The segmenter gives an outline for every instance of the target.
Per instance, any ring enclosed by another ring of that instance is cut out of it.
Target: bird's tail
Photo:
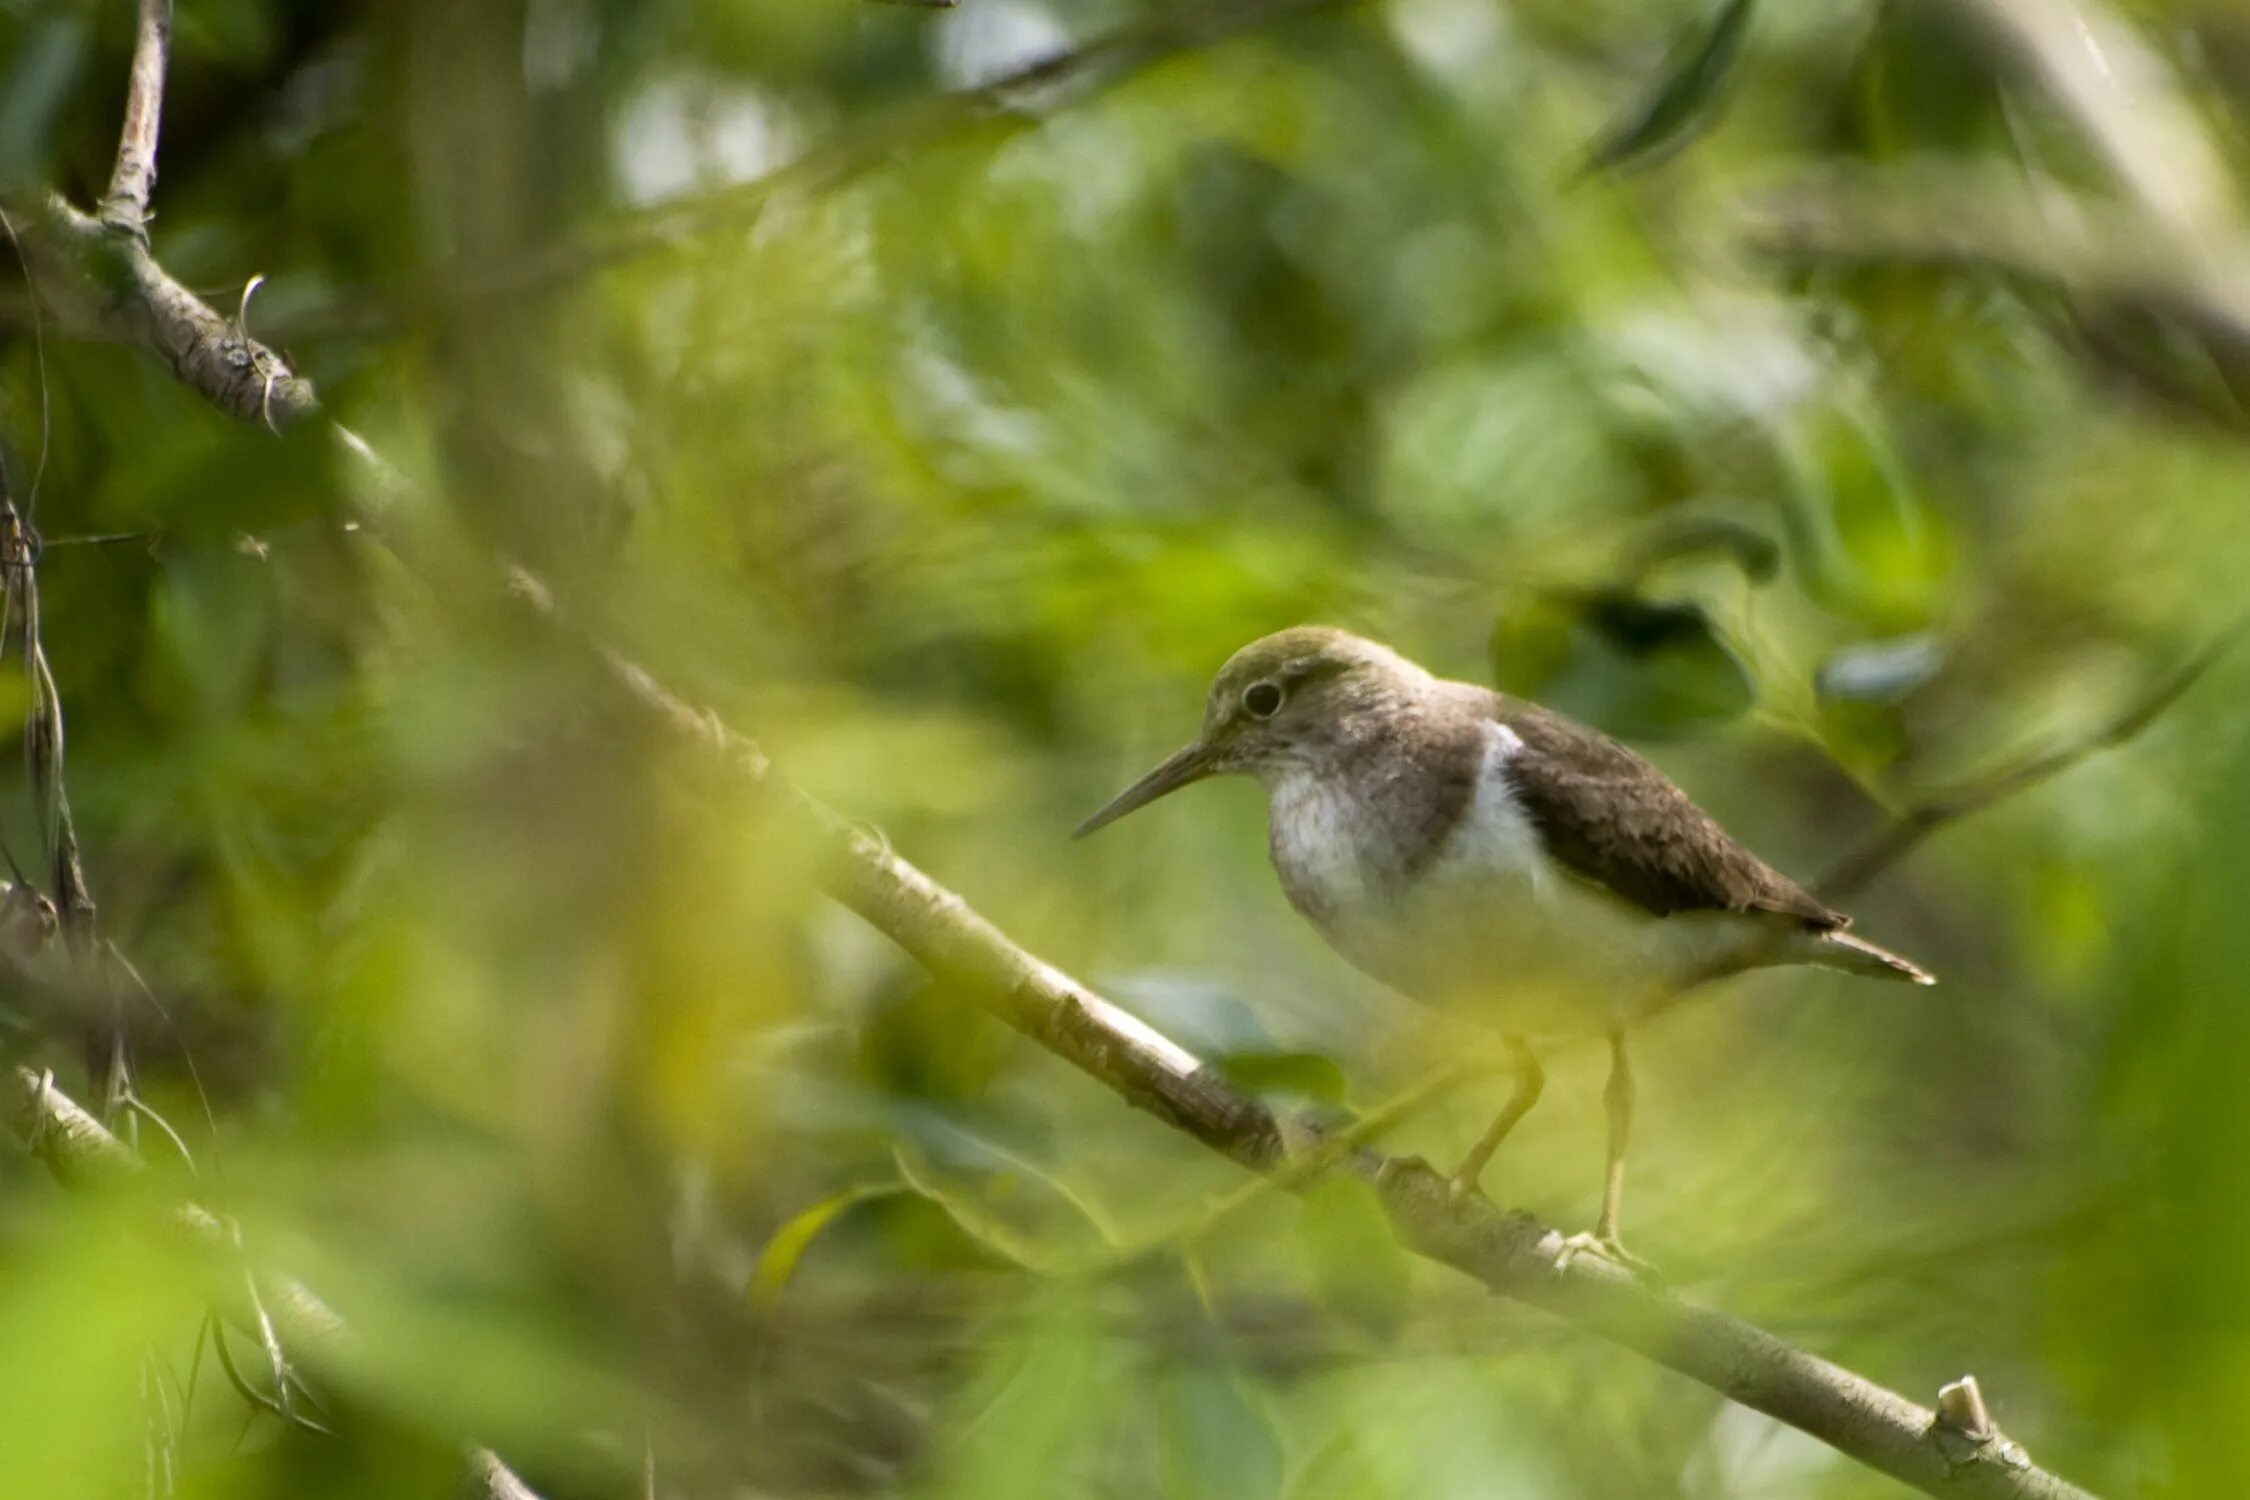
[[[1823,966],[1867,977],[1908,982],[1926,986],[1937,984],[1935,976],[1901,956],[1840,929],[1819,933],[1813,961]]]

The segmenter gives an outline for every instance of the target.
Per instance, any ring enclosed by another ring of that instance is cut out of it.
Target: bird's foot
[[[1661,1283],[1661,1276],[1653,1264],[1627,1250],[1613,1232],[1582,1232],[1565,1238],[1557,1254],[1555,1264],[1558,1273],[1566,1271],[1577,1257],[1584,1255],[1610,1263],[1653,1285]]]
[[[1446,1178],[1449,1200],[1457,1206],[1473,1198],[1487,1198],[1481,1186],[1481,1170],[1458,1170]]]

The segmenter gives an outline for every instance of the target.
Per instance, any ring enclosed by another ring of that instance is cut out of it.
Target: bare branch
[[[157,174],[157,152],[173,10],[171,0],[140,0],[137,33],[119,145],[110,184],[101,206],[102,222],[145,239],[150,200]]]
[[[280,354],[251,337],[164,271],[139,239],[113,234],[102,222],[75,209],[56,194],[46,192],[8,204],[25,254],[32,263],[38,290],[68,330],[140,345],[163,357],[181,381],[236,418],[286,424],[318,409],[311,385],[296,375]]]
[[[288,1410],[290,1371],[280,1349],[283,1343],[331,1366],[349,1348],[347,1324],[316,1294],[296,1280],[266,1272],[243,1275],[240,1241],[226,1221],[191,1201],[178,1206],[167,1215],[168,1227],[196,1250],[224,1257],[231,1274],[218,1278],[217,1312],[258,1339],[277,1373],[277,1414],[302,1422]],[[17,1067],[8,1077],[9,1115],[22,1138],[62,1184],[73,1189],[112,1186],[132,1180],[144,1170],[139,1154],[53,1085],[52,1075]],[[493,1500],[538,1500],[538,1496],[489,1449],[470,1448],[468,1464],[482,1492]]]

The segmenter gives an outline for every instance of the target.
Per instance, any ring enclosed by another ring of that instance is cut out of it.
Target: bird
[[[1620,1243],[1619,1218],[1635,1095],[1626,1031],[1693,988],[1749,969],[1809,964],[1876,979],[1931,985],[1935,976],[1908,959],[1853,934],[1849,919],[1744,847],[1655,766],[1612,738],[1530,701],[1434,674],[1385,646],[1340,629],[1306,624],[1268,635],[1236,651],[1212,682],[1199,735],[1083,821],[1072,836],[1082,838],[1188,785],[1216,775],[1246,774],[1263,784],[1269,799],[1269,855],[1288,901],[1348,963],[1411,1001],[1483,1022],[1499,1034],[1514,1084],[1504,1106],[1449,1178],[1456,1196],[1479,1192],[1489,1159],[1539,1098],[1545,1078],[1532,1043],[1600,1036],[1609,1042],[1606,1173],[1596,1227],[1564,1243],[1639,1271],[1649,1268]]]

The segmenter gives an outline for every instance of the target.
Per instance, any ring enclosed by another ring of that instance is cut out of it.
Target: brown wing
[[[1849,922],[1739,844],[1657,769],[1617,742],[1535,705],[1500,697],[1494,716],[1520,738],[1524,749],[1507,763],[1513,789],[1545,842],[1548,854],[1567,869],[1658,915],[1700,910],[1765,911],[1797,918],[1816,930],[1838,930]]]

